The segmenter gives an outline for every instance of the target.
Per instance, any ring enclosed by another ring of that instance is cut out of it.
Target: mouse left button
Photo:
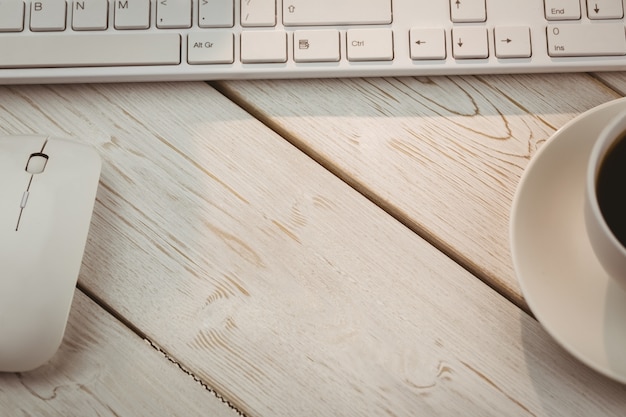
[[[39,174],[43,172],[48,161],[48,155],[41,153],[34,153],[30,155],[30,156],[27,162],[25,170],[29,173],[34,174]]]

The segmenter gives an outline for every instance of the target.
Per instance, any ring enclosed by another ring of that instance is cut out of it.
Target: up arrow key
[[[449,7],[450,5],[451,18],[452,22],[456,23],[471,22],[486,22],[486,5],[485,0],[450,0]]]

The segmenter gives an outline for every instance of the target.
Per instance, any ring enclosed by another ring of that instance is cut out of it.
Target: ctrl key
[[[393,42],[393,33],[391,29],[353,29],[347,31],[347,57],[349,61],[392,61],[394,57]]]
[[[202,33],[189,33],[187,41],[187,60],[189,64],[232,64],[234,61],[234,35],[229,31],[218,32]]]

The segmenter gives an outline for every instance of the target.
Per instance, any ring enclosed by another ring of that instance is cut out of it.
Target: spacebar
[[[181,46],[180,34],[174,33],[126,34],[99,34],[72,35],[62,34],[56,35],[49,34],[40,36],[10,35],[0,35],[0,68],[59,67],[90,66],[124,66],[139,65],[180,64]]]

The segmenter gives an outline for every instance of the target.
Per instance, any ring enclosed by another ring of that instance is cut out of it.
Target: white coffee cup
[[[598,180],[601,170],[606,163],[608,154],[615,152],[616,145],[622,141],[626,135],[626,112],[622,112],[611,120],[598,136],[592,149],[587,168],[586,175],[584,216],[587,232],[591,245],[597,257],[607,274],[626,290],[626,245],[620,242],[613,229],[617,230],[615,225],[612,230],[610,216],[608,223],[598,198]],[[626,178],[622,181],[623,189],[622,199],[626,199]],[[626,167],[626,161],[622,161],[623,166]],[[622,215],[626,216],[626,210]],[[603,203],[602,207],[607,206]]]

